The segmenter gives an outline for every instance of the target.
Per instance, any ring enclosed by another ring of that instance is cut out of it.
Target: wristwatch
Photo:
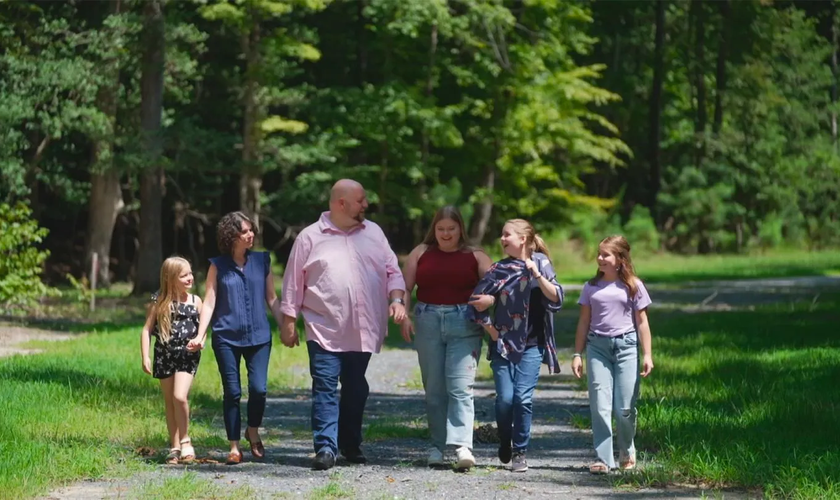
[[[390,301],[391,304],[397,303],[403,305],[405,305],[405,303],[403,299],[401,298],[395,298]]]

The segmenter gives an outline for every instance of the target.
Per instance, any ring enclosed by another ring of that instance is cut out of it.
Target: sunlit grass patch
[[[100,330],[78,338],[59,343],[44,343],[41,347],[47,351],[41,354],[0,359],[0,398],[4,406],[0,418],[0,489],[7,497],[29,497],[44,493],[56,485],[83,478],[120,477],[148,468],[147,459],[139,457],[135,450],[143,448],[145,456],[151,449],[151,461],[159,459],[159,451],[168,447],[163,404],[158,381],[142,373],[139,347],[140,325],[128,328]],[[192,413],[190,434],[200,457],[209,448],[223,448],[227,443],[221,422],[222,389],[212,349],[205,349],[190,397]],[[308,358],[304,348],[287,349],[277,344],[273,348],[270,366],[269,392],[278,392],[308,386]]]
[[[186,498],[193,500],[247,500],[260,498],[256,490],[247,485],[232,487],[222,487],[209,480],[199,478],[195,473],[187,472],[178,476],[168,477],[161,481],[152,481],[145,483],[130,495],[136,499],[179,500]]]

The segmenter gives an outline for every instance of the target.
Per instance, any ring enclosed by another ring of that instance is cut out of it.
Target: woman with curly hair
[[[232,465],[242,462],[242,454],[239,448],[241,428],[240,403],[241,394],[240,375],[240,363],[244,356],[248,377],[247,425],[244,438],[249,441],[253,459],[264,459],[265,450],[259,434],[266,403],[268,362],[271,348],[271,332],[266,313],[266,305],[280,325],[282,317],[271,271],[269,252],[251,252],[256,230],[252,221],[243,212],[231,212],[222,217],[217,226],[217,240],[220,256],[212,258],[206,279],[205,292],[197,340],[203,349],[208,326],[213,328],[212,344],[223,385],[224,395],[223,401],[226,432],[230,443],[230,451],[226,463]]]

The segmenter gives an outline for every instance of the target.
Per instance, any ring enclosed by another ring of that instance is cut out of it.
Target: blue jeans
[[[229,441],[239,441],[241,437],[240,401],[241,397],[240,368],[240,361],[244,356],[248,377],[247,426],[259,427],[262,422],[266,404],[268,363],[271,349],[271,342],[255,346],[240,347],[232,346],[223,342],[215,341],[212,344],[223,386],[224,396],[223,400],[224,418],[227,437]]]
[[[310,361],[310,373],[312,380],[312,405],[311,422],[313,433],[314,452],[329,451],[336,455],[340,449],[352,451],[358,449],[362,441],[362,422],[364,409],[369,392],[369,387],[365,377],[365,373],[372,353],[356,352],[333,352],[325,350],[316,341],[308,341],[307,345]],[[337,387],[341,381],[340,399]]]
[[[612,417],[615,417],[619,455],[624,457],[635,453],[634,439],[636,428],[636,402],[639,387],[638,342],[636,332],[630,332],[621,336],[615,337],[600,336],[593,333],[588,333],[586,350],[587,360],[587,375],[594,443],[597,458],[611,468],[615,467],[612,426]]]
[[[544,348],[539,346],[528,347],[524,352],[522,358],[517,365],[504,358],[496,351],[495,346],[491,346],[491,366],[494,376],[496,392],[495,408],[497,425],[500,439],[503,447],[507,443],[512,443],[512,452],[517,453],[526,451],[530,440],[530,431],[533,411],[532,398],[535,390],[544,353]]]
[[[478,361],[480,357],[483,328],[467,319],[467,305],[436,305],[419,302],[415,308],[415,347],[417,351],[425,393],[426,410],[432,445],[443,451],[446,445],[472,448],[474,415],[473,389]]]

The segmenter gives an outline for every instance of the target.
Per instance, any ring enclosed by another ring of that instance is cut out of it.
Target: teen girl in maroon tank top
[[[473,252],[460,250],[450,251],[444,251],[435,246],[427,249],[418,260],[416,271],[417,300],[428,304],[451,305],[467,303],[479,279],[478,270],[478,262]]]
[[[472,453],[474,416],[473,389],[477,364],[480,357],[483,333],[468,317],[470,297],[476,285],[492,263],[488,255],[480,250],[469,248],[464,241],[465,230],[462,217],[455,207],[444,207],[437,212],[424,241],[410,253],[403,271],[407,291],[406,300],[410,299],[413,288],[417,284],[417,303],[412,317],[402,323],[403,338],[408,342],[414,340],[426,395],[425,400],[431,440],[427,462],[431,467],[444,465],[447,448],[455,450],[455,468],[468,469],[476,464]]]

